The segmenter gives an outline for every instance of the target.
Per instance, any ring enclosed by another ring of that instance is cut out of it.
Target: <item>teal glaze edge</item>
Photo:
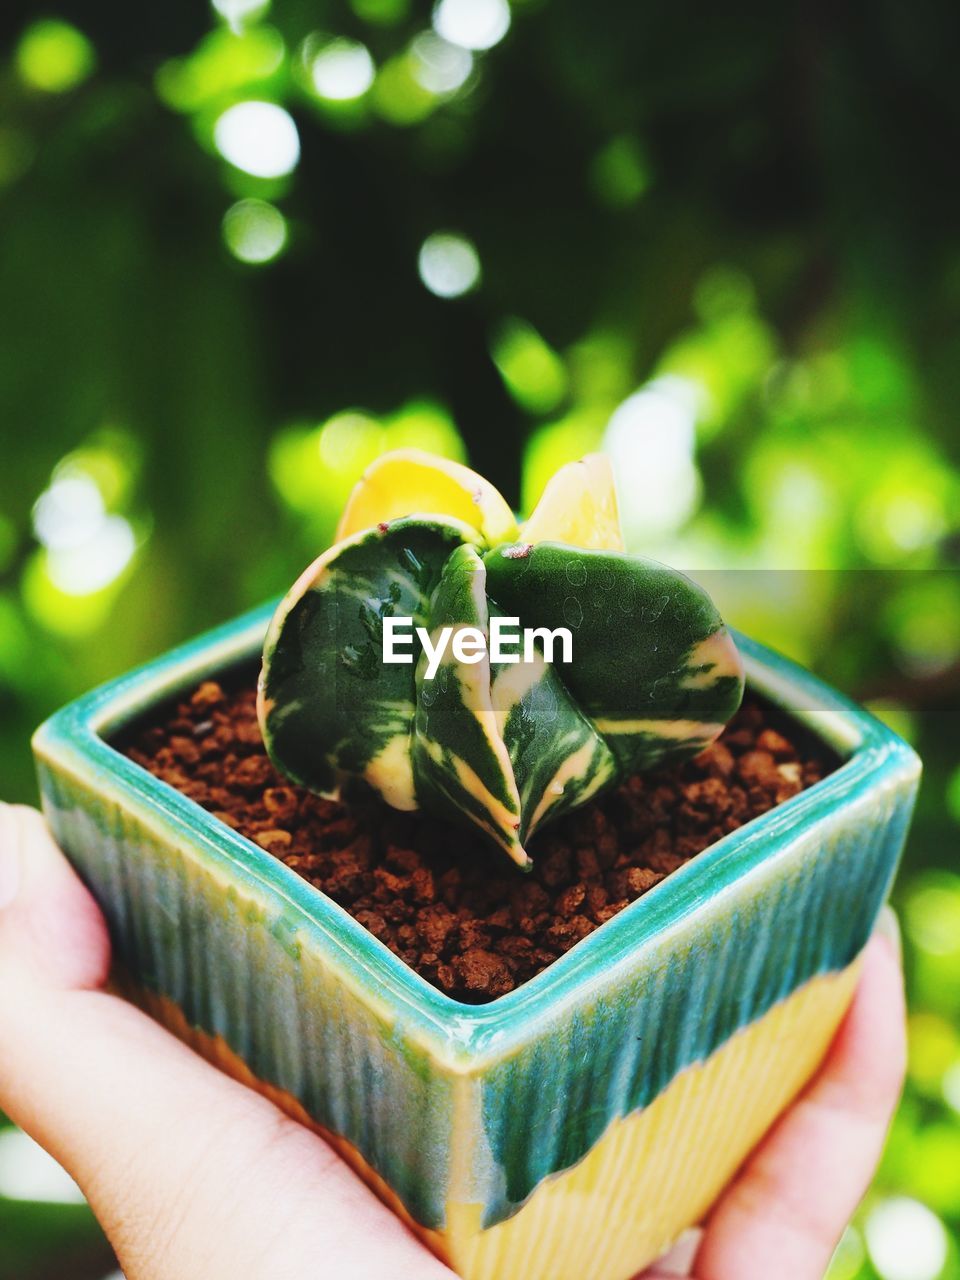
[[[751,684],[850,758],[828,779],[702,853],[694,866],[679,871],[516,992],[482,1008],[463,1006],[430,987],[343,911],[257,847],[213,819],[198,806],[145,773],[102,740],[132,716],[210,674],[255,656],[272,609],[271,603],[72,703],[40,728],[36,741],[37,758],[129,811],[170,841],[188,841],[198,853],[230,871],[255,897],[270,899],[307,943],[311,940],[357,993],[381,1004],[384,996],[402,1011],[405,1024],[438,1068],[484,1077],[486,1103],[499,1092],[493,1082],[497,1066],[557,1039],[576,1040],[580,1007],[600,1002],[643,963],[644,955],[693,912],[725,897],[750,873],[758,871],[819,815],[852,805],[887,785],[910,792],[919,767],[914,753],[884,726],[807,673],[745,638],[739,637]],[[571,1128],[561,1140],[550,1143],[552,1167],[523,1174],[509,1143],[492,1142],[490,1178],[501,1190],[485,1197],[489,1221],[510,1214],[543,1176],[576,1162],[621,1110],[600,1115],[601,1128],[579,1122],[582,1141]],[[785,993],[772,992],[756,1017]],[[819,969],[832,966],[822,955],[815,963]],[[794,987],[803,979],[798,970],[791,975]]]

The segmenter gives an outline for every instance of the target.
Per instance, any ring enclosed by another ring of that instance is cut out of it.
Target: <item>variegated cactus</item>
[[[742,666],[734,643],[708,596],[689,579],[662,564],[623,552],[610,466],[599,454],[560,469],[522,530],[501,495],[479,476],[461,466],[406,449],[383,457],[371,466],[348,501],[334,545],[306,570],[277,609],[265,642],[258,708],[264,739],[273,761],[292,779],[326,796],[337,796],[345,782],[362,779],[396,809],[424,809],[478,826],[522,867],[528,865],[526,842],[540,826],[636,771],[689,757],[714,740],[739,704],[743,688]],[[383,662],[383,619],[410,617],[436,641],[443,628],[474,628],[487,637],[492,616],[516,617],[523,628],[568,628],[574,640],[569,662],[535,651],[528,662],[459,661],[450,643],[432,680],[423,651],[411,666]]]

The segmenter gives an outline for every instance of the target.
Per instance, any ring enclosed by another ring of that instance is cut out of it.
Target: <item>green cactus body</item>
[[[459,521],[417,517],[362,532],[330,548],[300,577],[275,614],[266,637],[257,708],[268,751],[277,765],[296,782],[334,798],[346,778],[362,778],[397,809],[418,808],[410,746],[415,709],[414,666],[385,664],[382,660],[383,616],[411,616],[419,625],[427,625],[430,599],[451,550],[477,535]]]
[[[417,709],[412,753],[418,796],[426,807],[454,818],[464,814],[499,844],[524,861],[522,851],[514,852],[521,819],[521,800],[508,752],[498,723],[491,696],[490,664],[486,657],[478,663],[462,663],[454,657],[452,643],[447,646],[442,664],[434,680],[426,680],[426,657],[419,659],[416,680]],[[475,627],[489,640],[489,604],[485,590],[486,570],[474,546],[462,546],[450,554],[431,602],[431,624],[434,641],[443,627]]]
[[[527,864],[524,842],[545,819],[584,801],[616,776],[615,758],[578,708],[551,665],[538,653],[528,662],[492,664],[485,656],[479,663],[458,662],[450,643],[436,679],[426,680],[426,656],[418,664],[416,688],[416,730],[413,743],[413,769],[418,797],[425,807],[455,818],[466,815],[522,865]],[[488,595],[486,566],[474,547],[465,545],[453,551],[444,567],[430,607],[434,643],[443,627],[475,627],[489,644],[489,617],[501,611]]]
[[[607,744],[578,707],[552,666],[539,654],[530,662],[495,666],[492,687],[492,697],[521,797],[520,843],[525,842],[541,825],[591,798],[618,777],[616,761]]]
[[[363,779],[397,809],[422,809],[475,825],[522,866],[529,864],[525,843],[538,828],[631,773],[691,756],[713,740],[739,704],[744,683],[739,655],[712,602],[694,582],[661,564],[614,551],[585,550],[560,543],[485,547],[475,529],[457,520],[416,516],[364,530],[330,549],[301,577],[273,618],[264,652],[259,712],[267,748],[278,767],[298,782],[333,797],[347,779]],[[574,641],[569,661],[536,647],[525,661],[489,661],[490,618],[517,617],[521,628],[569,628]],[[432,679],[424,647],[412,637],[411,662],[394,665],[383,662],[383,618],[408,617],[425,629],[434,648],[445,628],[449,640]],[[452,637],[468,627],[487,645],[474,661],[456,655]]]
[[[709,596],[688,578],[661,563],[618,552],[575,549],[558,543],[542,543],[532,548],[496,547],[485,555],[489,591],[507,615],[518,614],[524,626],[571,629],[574,639],[574,661],[554,664],[560,679],[617,759],[619,775],[690,757],[712,741],[739,706],[743,689],[742,665],[735,646]]]

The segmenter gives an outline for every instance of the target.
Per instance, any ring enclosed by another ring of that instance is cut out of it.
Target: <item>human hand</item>
[[[342,1280],[450,1280],[452,1273],[363,1185],[327,1144],[258,1094],[223,1075],[130,1004],[104,991],[111,950],[102,914],[52,840],[40,815],[29,809],[0,805],[0,1108],[57,1158],[79,1183],[112,1244],[128,1280],[298,1280],[330,1275]]]
[[[450,1280],[452,1272],[428,1252],[319,1137],[290,1119],[265,1099],[216,1071],[137,1009],[103,990],[111,957],[102,914],[51,839],[38,813],[0,804],[0,1107],[59,1160],[82,1187],[131,1280],[233,1280],[237,1276],[287,1280],[325,1273],[343,1280]],[[889,942],[877,938],[869,946],[858,996],[820,1076],[761,1146],[711,1215],[696,1262],[697,1280],[818,1280],[851,1212],[869,1181],[903,1074],[903,1000],[898,958]]]
[[[771,1130],[714,1207],[702,1232],[685,1252],[694,1252],[693,1265],[667,1269],[655,1264],[640,1280],[670,1280],[679,1275],[705,1280],[822,1280],[836,1245],[873,1176],[900,1093],[906,1065],[905,1005],[898,928],[894,913],[886,907],[878,929],[866,949],[860,982],[852,1005],[817,1076]]]

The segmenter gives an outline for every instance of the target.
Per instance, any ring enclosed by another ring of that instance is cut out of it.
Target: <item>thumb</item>
[[[83,1189],[116,1250],[129,1280],[226,1280],[241,1274],[271,1280],[322,1271],[342,1278],[392,1276],[440,1280],[451,1275],[363,1185],[324,1142],[256,1094],[219,1073],[132,1006],[102,990],[109,969],[110,945],[103,917],[34,811],[0,805],[0,1106],[68,1169]]]

